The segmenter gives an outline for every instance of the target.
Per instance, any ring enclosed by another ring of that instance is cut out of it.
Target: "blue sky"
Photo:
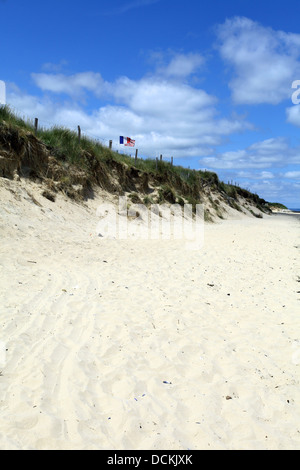
[[[300,208],[300,105],[296,99],[300,83],[293,90],[292,83],[300,79],[300,1],[214,0],[98,0],[74,1],[0,0],[1,39],[0,44],[0,79],[6,83],[6,102],[22,116],[39,119],[40,125],[49,126],[59,124],[74,129],[80,124],[82,132],[107,144],[112,138],[113,148],[124,151],[117,141],[120,134],[135,139],[140,156],[155,157],[161,154],[166,160],[173,156],[176,164],[215,171],[223,181],[234,181],[269,201],[279,201],[292,208]]]

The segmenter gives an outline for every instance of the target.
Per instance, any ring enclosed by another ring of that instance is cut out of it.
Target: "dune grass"
[[[22,129],[30,131],[34,131],[34,124],[31,120],[19,117],[14,113],[11,110],[8,105],[0,105],[0,122],[1,122],[5,121],[7,125],[14,127],[14,126]]]
[[[193,206],[201,201],[201,195],[207,187],[210,191],[216,191],[222,194],[230,205],[236,205],[239,196],[249,200],[261,210],[264,210],[265,200],[247,190],[235,185],[223,183],[215,172],[190,169],[179,165],[173,165],[169,162],[148,158],[134,158],[111,150],[95,140],[82,135],[80,141],[76,132],[64,127],[55,126],[51,128],[39,128],[36,133],[36,137],[47,146],[53,156],[63,162],[76,165],[80,168],[87,170],[87,160],[89,156],[95,158],[105,164],[114,162],[125,165],[129,168],[133,167],[156,178],[161,185],[160,197],[172,201],[185,197]],[[26,120],[18,116],[7,106],[0,106],[0,124],[5,121],[6,125],[18,129],[23,132],[35,133],[34,123],[30,120]]]

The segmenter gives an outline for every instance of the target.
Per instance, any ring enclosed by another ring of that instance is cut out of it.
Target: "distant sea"
[[[290,211],[291,209],[291,211],[300,213],[300,208],[289,208]]]

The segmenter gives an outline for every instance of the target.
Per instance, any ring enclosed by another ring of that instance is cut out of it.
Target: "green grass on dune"
[[[207,187],[211,190],[220,192],[229,202],[236,200],[241,196],[255,204],[258,208],[262,208],[266,201],[253,193],[236,185],[228,184],[221,181],[216,173],[210,171],[192,170],[179,165],[173,165],[169,162],[148,158],[133,158],[127,155],[120,154],[104,146],[97,141],[85,136],[81,136],[80,142],[77,132],[71,130],[63,127],[55,126],[51,128],[39,128],[35,136],[48,147],[52,154],[60,161],[76,165],[80,168],[87,170],[87,158],[90,156],[104,163],[121,163],[126,165],[130,168],[133,167],[145,173],[153,175],[163,186],[163,190],[169,199],[172,200],[174,193],[179,191],[182,196],[189,197],[193,203],[199,202],[199,196]],[[34,122],[30,120],[26,120],[13,113],[8,106],[0,106],[0,124],[5,122],[7,126],[15,128],[24,133],[35,133]]]

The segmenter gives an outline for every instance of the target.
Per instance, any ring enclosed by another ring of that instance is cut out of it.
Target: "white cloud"
[[[241,178],[245,178],[262,180],[268,180],[273,179],[275,178],[275,174],[270,171],[266,171],[254,172],[246,171],[242,170],[237,172],[236,177]]]
[[[37,117],[42,119],[46,119],[53,116],[55,113],[55,104],[56,103],[45,97],[42,98],[24,93],[19,87],[12,83],[7,83],[7,102],[10,107],[12,107],[15,112],[26,119],[27,117],[31,119]]]
[[[124,3],[123,5],[114,9],[110,10],[105,14],[109,15],[114,15],[126,13],[131,10],[143,7],[157,3],[161,1],[162,0],[132,0],[134,1]]]
[[[181,54],[180,53],[174,55],[174,56],[167,65],[161,66],[157,69],[157,72],[165,76],[170,77],[187,77],[191,75],[197,71],[203,65],[205,61],[203,57],[199,53]]]
[[[292,124],[298,127],[300,127],[300,105],[295,105],[291,107],[286,109],[286,111],[287,121]]]
[[[218,28],[219,50],[222,57],[226,62],[233,66],[234,72],[234,78],[229,82],[234,102],[240,104],[249,104],[264,103],[277,104],[286,99],[290,98],[292,93],[291,86],[293,81],[300,77],[300,34],[295,34],[278,31],[262,26],[258,23],[243,17],[236,17],[227,21]]]
[[[193,80],[195,80],[195,76],[203,67],[206,61],[204,56],[197,52],[183,53],[181,50],[180,52],[169,49],[166,51],[153,51],[148,56],[148,63],[155,67],[155,76],[161,79],[168,78],[166,79],[179,80],[188,79],[192,76]]]
[[[291,184],[291,182],[283,180],[279,178],[273,181],[253,181],[248,183],[248,185],[252,191],[256,193],[261,197],[265,199],[270,202],[280,202],[286,204],[288,208],[293,208],[299,207],[299,196],[300,185],[295,184]]]
[[[50,72],[54,73],[58,73],[69,63],[65,60],[63,59],[58,63],[54,63],[48,62],[43,64],[42,67],[43,70],[49,73]]]
[[[148,145],[150,141],[156,144],[158,148],[173,154],[173,156],[186,156],[197,155],[197,148],[202,153],[204,147],[217,146],[225,135],[244,130],[249,125],[242,120],[218,118],[216,109],[217,101],[215,97],[200,89],[194,88],[186,84],[164,80],[160,80],[155,77],[134,81],[124,77],[111,84],[110,91],[119,106],[110,106],[108,114],[106,108],[101,109],[101,115],[105,114],[105,122],[111,127],[115,127],[116,123],[120,124],[121,114],[130,113],[130,119],[126,119],[125,128],[130,132],[141,137],[141,146]]]
[[[255,143],[245,149],[220,153],[201,159],[201,165],[208,166],[215,169],[231,170],[232,169],[253,169],[260,170],[276,167],[280,168],[289,164],[300,165],[300,148],[294,148],[290,147],[288,141],[282,137],[278,137]],[[262,171],[261,176],[266,179],[271,178],[271,173]],[[257,178],[260,178],[259,173]]]
[[[200,110],[210,109],[216,102],[216,98],[202,90],[191,87],[185,84],[170,82],[166,80],[160,80],[152,77],[148,79],[143,79],[139,81],[134,81],[124,77],[116,82],[111,88],[111,92],[117,100],[123,103],[136,112],[145,115],[151,115],[161,119],[170,119],[173,121],[180,115],[184,116],[188,113],[192,117],[194,113]]]
[[[73,128],[79,125],[86,134],[103,139],[117,141],[119,135],[127,135],[135,139],[141,154],[154,157],[154,152],[159,152],[167,156],[181,157],[210,155],[226,136],[252,128],[242,117],[220,117],[217,110],[218,102],[217,98],[203,90],[185,83],[184,78],[174,80],[162,75],[149,76],[138,80],[132,80],[127,77],[121,77],[114,82],[105,82],[100,73],[86,72],[72,75],[46,73],[32,74],[35,83],[43,92],[48,91],[40,98],[22,93],[17,88],[11,87],[9,99],[11,104],[32,117],[38,117],[41,121]],[[101,102],[87,113],[80,100],[88,94],[92,96],[95,104],[103,93],[110,103],[106,105]],[[187,54],[187,62],[195,60],[195,65],[198,58]],[[184,56],[180,54],[179,61],[184,61]],[[67,101],[68,94],[72,99]],[[175,62],[174,56],[172,68]]]
[[[300,179],[300,171],[290,171],[286,172],[284,175],[283,174],[284,178],[293,179]]]
[[[32,73],[32,77],[36,85],[43,91],[50,91],[54,93],[64,93],[71,96],[78,96],[82,94],[86,91],[94,92],[98,96],[102,94],[105,87],[101,74],[92,72],[85,72],[68,76],[63,74],[36,73]]]

